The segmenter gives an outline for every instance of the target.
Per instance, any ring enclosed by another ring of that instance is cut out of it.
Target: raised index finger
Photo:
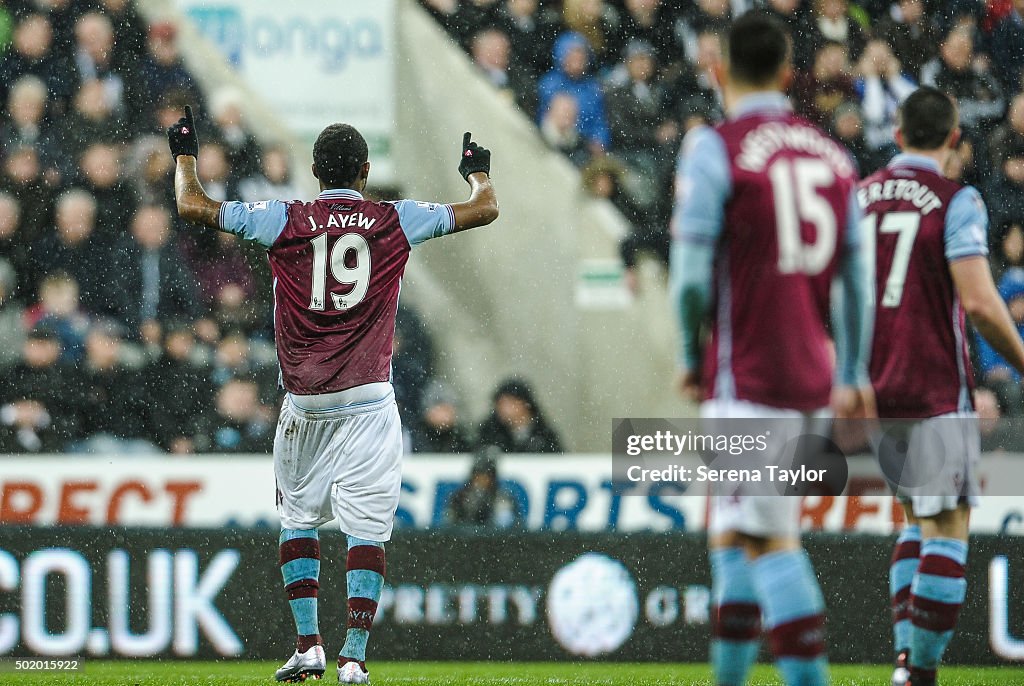
[[[192,109],[190,105],[185,105],[184,108],[185,118],[188,125],[194,128],[194,117]]]
[[[466,149],[470,146],[472,136],[471,132],[465,132],[462,146],[464,151]]]

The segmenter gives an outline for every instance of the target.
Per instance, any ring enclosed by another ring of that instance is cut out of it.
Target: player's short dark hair
[[[368,149],[366,141],[357,129],[350,125],[338,123],[326,127],[319,135],[313,147],[313,159],[319,179],[327,186],[334,188],[351,186],[358,178],[360,170],[368,158]]]
[[[727,51],[730,74],[737,80],[749,85],[756,86],[766,85],[774,79],[783,65],[788,61],[790,54],[790,38],[784,23],[763,11],[748,11],[733,23],[728,33],[727,42]]]
[[[901,104],[899,111],[899,120],[905,146],[922,150],[933,150],[941,148],[957,124],[958,117],[956,104],[946,93],[933,87],[925,86],[917,89]]]

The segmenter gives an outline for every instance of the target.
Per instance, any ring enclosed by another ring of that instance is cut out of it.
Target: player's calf
[[[318,580],[320,568],[320,550],[317,530],[282,529],[280,537],[280,564],[283,581],[296,628],[296,651],[305,655],[313,646],[323,646],[318,626],[317,600],[319,585]]]
[[[951,538],[929,538],[921,545],[921,561],[911,587],[910,610],[912,625],[910,645],[910,683],[916,686],[934,683],[936,671],[944,651],[952,637],[966,593],[965,567],[969,548],[965,541]]]
[[[743,551],[737,547],[711,549],[710,554],[714,603],[712,623],[711,661],[717,684],[721,686],[741,686],[745,684],[749,670],[757,656],[760,630],[760,611],[751,577],[750,566]]]
[[[348,613],[346,639],[339,656],[339,680],[343,683],[369,683],[365,666],[366,647],[382,590],[386,571],[385,552],[382,543],[349,536],[347,563]],[[351,679],[362,679],[361,674],[367,676],[365,681]],[[343,677],[350,680],[343,682]]]
[[[920,557],[921,534],[919,525],[911,524],[904,527],[897,539],[891,559],[889,574],[890,597],[892,613],[895,660],[894,671],[891,680],[891,686],[905,686],[909,678],[909,655],[912,627],[910,608],[911,585],[919,565]]]
[[[787,684],[806,686],[824,686],[829,682],[824,635],[824,603],[814,571],[804,549],[773,552],[761,556],[751,563],[753,581],[763,613],[763,619],[777,666]]]

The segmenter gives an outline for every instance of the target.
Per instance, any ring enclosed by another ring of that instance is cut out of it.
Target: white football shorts
[[[873,447],[881,468],[896,495],[902,502],[911,504],[915,517],[931,517],[948,510],[954,510],[962,503],[975,508],[979,503],[980,488],[977,475],[980,459],[980,431],[976,414],[972,412],[953,412],[917,421],[899,420],[888,424],[882,419],[882,433],[872,436]]]
[[[761,538],[790,538],[800,536],[800,515],[802,498],[797,495],[780,495],[778,483],[769,482],[739,483],[727,481],[712,483],[708,517],[708,534],[714,535],[732,531]],[[808,432],[823,433],[831,419],[831,412],[827,407],[811,413],[773,407],[736,399],[713,399],[703,402],[700,409],[702,429],[718,434],[729,434],[739,430],[746,434],[764,435],[767,440],[767,450],[750,455],[751,467],[761,463],[782,464],[786,462],[785,452],[795,443],[797,438]],[[729,460],[729,466],[744,466],[742,457]],[[716,419],[730,420],[716,425]]]
[[[387,385],[386,397],[366,402],[331,406],[325,399],[339,394],[312,396],[286,395],[278,423],[274,447],[274,463],[277,488],[277,506],[283,528],[311,529],[337,518],[343,533],[372,541],[387,542],[391,537],[401,489],[403,444],[401,424],[393,390]]]

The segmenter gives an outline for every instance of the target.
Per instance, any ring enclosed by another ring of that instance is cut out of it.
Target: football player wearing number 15
[[[672,269],[673,297],[681,325],[683,390],[701,400],[702,422],[711,429],[769,435],[768,449],[741,458],[769,465],[782,457],[787,443],[828,419],[830,401],[836,414],[870,413],[871,397],[867,375],[870,299],[866,267],[859,236],[859,211],[854,198],[857,173],[848,153],[821,130],[793,114],[785,92],[792,78],[791,47],[785,28],[767,15],[749,11],[735,22],[728,33],[727,62],[718,74],[729,116],[719,127],[692,129],[683,146],[673,221]],[[712,494],[708,527],[714,608],[711,655],[717,685],[742,686],[758,651],[759,623],[763,623],[778,667],[788,685],[823,686],[828,682],[824,630],[824,604],[815,573],[800,543],[800,497],[767,494],[755,484],[719,483]],[[842,285],[834,325],[836,365],[832,356],[829,330],[830,292],[834,278]],[[707,322],[711,337],[706,346],[701,332]]]
[[[401,486],[402,431],[390,379],[395,320],[402,276],[412,247],[430,239],[489,224],[498,217],[498,204],[489,178],[490,152],[464,135],[459,171],[472,188],[467,202],[438,204],[411,201],[371,202],[362,196],[370,169],[367,145],[361,134],[350,125],[334,124],[323,130],[314,144],[312,172],[322,191],[314,201],[217,202],[207,196],[196,177],[198,140],[191,108],[185,107],[185,116],[167,132],[176,165],[175,192],[180,217],[254,241],[266,247],[274,280],[275,336],[285,394],[274,447],[277,506],[281,520],[280,567],[298,635],[295,653],[275,675],[279,682],[322,677],[327,664],[316,615],[320,556],[317,528],[337,517],[347,538],[348,617],[346,639],[337,659],[340,683],[370,683],[365,664],[366,644],[384,582],[385,564],[384,543],[390,539]]]

